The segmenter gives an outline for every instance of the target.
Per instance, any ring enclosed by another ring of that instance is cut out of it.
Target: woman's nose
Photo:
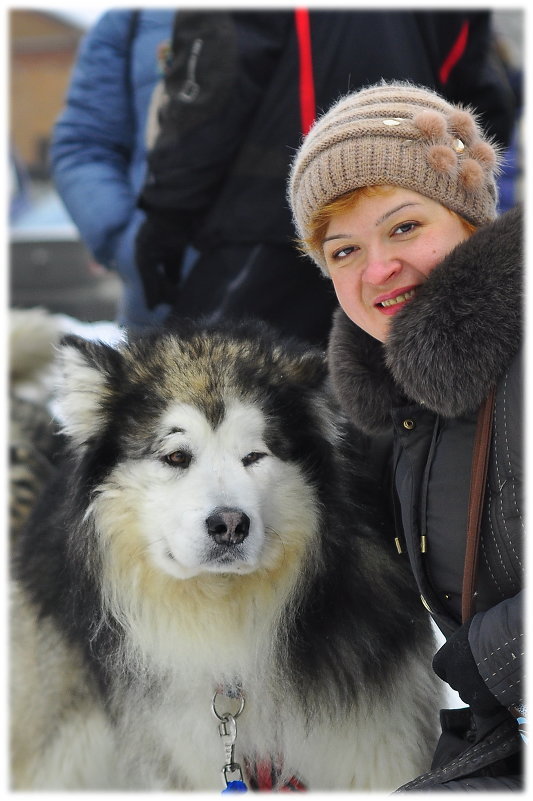
[[[363,275],[363,280],[371,284],[379,285],[384,284],[391,278],[395,277],[401,271],[401,263],[398,259],[392,258],[381,252],[377,252],[368,253],[368,257]]]

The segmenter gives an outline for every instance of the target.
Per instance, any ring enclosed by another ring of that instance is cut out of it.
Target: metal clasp
[[[237,726],[233,715],[227,714],[224,720],[219,724],[218,728],[225,752],[225,768],[234,765],[234,753],[237,734]]]
[[[234,715],[227,712],[222,714],[217,710],[216,703],[217,697],[220,693],[215,693],[212,702],[212,710],[215,716],[220,722],[218,726],[219,735],[222,741],[224,752],[224,764],[221,771],[225,789],[229,788],[234,781],[242,784],[241,790],[245,788],[241,766],[235,762],[235,747],[237,736],[237,728],[236,719],[242,712],[244,708],[245,702],[243,694],[239,698],[239,707]]]

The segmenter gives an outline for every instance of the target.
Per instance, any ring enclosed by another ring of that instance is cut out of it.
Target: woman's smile
[[[384,314],[389,316],[394,314],[402,308],[410,300],[415,296],[416,287],[403,289],[389,293],[386,296],[378,298],[375,302],[375,306]]]

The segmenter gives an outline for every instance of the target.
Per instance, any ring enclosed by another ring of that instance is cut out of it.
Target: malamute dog
[[[431,627],[411,580],[405,557],[398,556],[353,434],[330,398],[324,354],[273,339],[262,327],[208,330],[191,326],[179,332],[163,331],[112,347],[71,336],[61,346],[58,402],[64,435],[70,443],[64,466],[38,505],[15,550],[11,660],[12,788],[18,790],[219,790],[240,778],[250,787],[304,786],[311,790],[391,790],[428,768],[436,737],[439,695],[430,662],[435,649]]]

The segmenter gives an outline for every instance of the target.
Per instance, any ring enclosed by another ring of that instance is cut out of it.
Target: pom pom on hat
[[[471,157],[484,166],[490,169],[497,169],[497,154],[494,148],[486,142],[480,141],[471,146]]]
[[[476,133],[476,122],[472,115],[468,111],[456,109],[449,114],[448,121],[450,129],[460,138],[467,141],[473,138]]]
[[[427,153],[427,161],[433,168],[439,172],[451,175],[457,168],[458,159],[456,154],[450,147],[443,145],[435,145],[430,147]]]
[[[461,165],[459,176],[461,183],[467,190],[471,192],[479,190],[482,186],[485,180],[485,174],[483,169],[478,162],[470,158],[463,161]]]
[[[429,110],[420,112],[414,117],[413,121],[415,125],[424,136],[429,139],[442,139],[445,135],[447,131],[447,122],[444,116],[436,111]]]

